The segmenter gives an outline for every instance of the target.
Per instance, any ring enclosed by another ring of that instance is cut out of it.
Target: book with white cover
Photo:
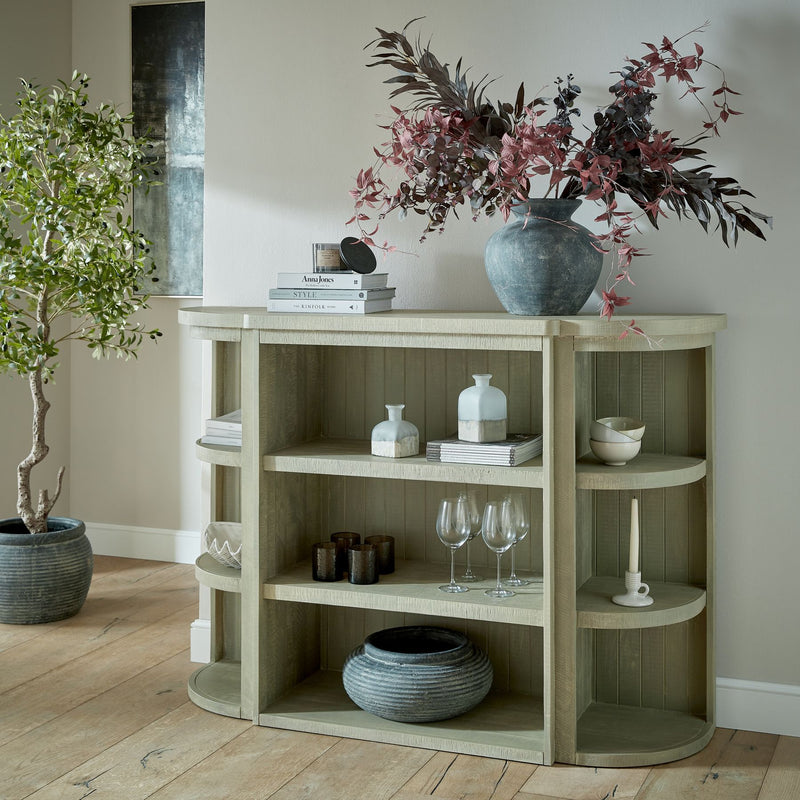
[[[391,298],[380,300],[308,300],[272,299],[267,301],[267,310],[271,312],[327,313],[346,314],[361,314],[387,311],[391,309],[392,302]]]
[[[235,436],[220,436],[212,434],[205,434],[200,439],[200,444],[211,445],[222,445],[236,447],[241,447],[242,441],[241,435]]]
[[[286,289],[274,288],[269,290],[269,299],[284,299],[307,300],[319,299],[330,300],[371,300],[390,299],[395,296],[395,286],[386,288],[366,289],[331,289],[327,288],[313,289]]]
[[[509,434],[505,441],[481,443],[471,442],[452,437],[444,440],[433,440],[426,443],[426,456],[428,460],[449,463],[467,463],[514,466],[524,463],[542,452],[543,438],[541,434]]]
[[[234,431],[241,437],[242,423],[242,409],[238,409],[219,416],[212,418],[206,420],[206,433],[219,433],[227,431]]]
[[[277,288],[304,288],[357,289],[386,288],[389,273],[374,273],[362,274],[354,272],[337,272],[335,273],[279,273],[277,277]]]

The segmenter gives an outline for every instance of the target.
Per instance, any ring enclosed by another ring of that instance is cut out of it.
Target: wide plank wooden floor
[[[189,660],[189,626],[197,614],[197,590],[191,566],[97,556],[91,593],[81,614],[67,621],[40,626],[0,626],[0,800],[77,800],[90,797],[94,800],[200,800],[207,798],[238,800],[423,800],[651,800],[714,798],[721,800],[800,800],[800,739],[719,728],[708,748],[691,758],[655,768],[597,769],[558,765],[547,767],[264,728],[201,711],[187,700],[186,682],[194,667]]]

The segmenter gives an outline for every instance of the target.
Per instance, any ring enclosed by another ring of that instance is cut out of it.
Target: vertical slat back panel
[[[639,503],[640,557],[639,567],[645,579],[661,581],[665,580],[667,551],[666,542],[670,540],[668,533],[669,506],[665,502],[665,490],[651,490],[644,492],[639,491],[620,493],[624,500],[626,513],[624,518],[630,521],[630,498],[637,496]],[[630,528],[624,523],[620,534],[629,536]],[[620,574],[623,574],[628,565],[620,564]]]
[[[404,416],[418,427],[420,434],[420,441],[423,441],[428,427],[426,419],[426,409],[427,403],[426,392],[428,388],[425,369],[426,359],[425,351],[421,349],[407,349],[403,351],[404,363],[404,378],[402,390],[405,404]],[[435,380],[431,379],[431,389],[436,392],[438,388]]]
[[[324,647],[314,649],[317,653],[325,655],[326,660],[318,662],[322,669],[341,670],[349,653],[361,644],[366,636],[375,631],[391,627],[409,625],[435,625],[453,629],[465,634],[490,657],[494,672],[494,688],[505,691],[510,690],[538,698],[542,697],[542,680],[543,658],[541,629],[520,626],[441,618],[422,615],[331,607],[322,608],[323,623],[319,629],[325,632]]]
[[[365,415],[366,409],[365,394],[365,377],[366,373],[365,354],[365,348],[357,347],[348,349],[345,365],[345,437],[361,439],[367,437]]]
[[[689,487],[685,486],[667,488],[663,491],[664,501],[663,511],[665,530],[665,565],[664,574],[661,580],[684,582],[688,580],[688,562],[690,531],[689,522]]]
[[[492,383],[506,393],[509,403],[508,432],[541,432],[542,396],[541,353],[495,351],[427,350],[412,348],[384,348],[328,346],[323,348],[304,348],[318,352],[323,356],[322,383],[318,393],[322,403],[322,435],[329,438],[368,439],[375,424],[387,418],[385,404],[405,404],[403,417],[418,426],[421,442],[447,437],[457,432],[457,406],[459,393],[473,384],[472,374],[492,373]]]
[[[650,628],[642,630],[642,648],[641,659],[642,669],[641,692],[641,702],[643,706],[658,709],[664,709],[664,693],[666,662],[664,628]]]
[[[664,356],[664,424],[665,428],[664,441],[665,453],[686,454],[688,450],[689,431],[688,433],[689,406],[688,387],[689,381],[688,362],[685,351],[668,351]]]
[[[642,452],[705,456],[706,382],[704,349],[631,353],[599,353],[592,355],[594,384],[592,408],[582,414],[576,405],[577,428],[597,417],[615,415],[640,417],[646,424]],[[631,497],[638,496],[640,520],[640,565],[644,580],[705,583],[706,559],[705,480],[690,485],[642,491],[593,492],[591,519],[594,575],[621,575],[627,570]],[[597,701],[706,713],[705,659],[705,614],[687,623],[639,631],[594,630],[592,637],[593,693]],[[580,524],[582,517],[579,491],[577,540],[587,537]],[[579,546],[578,581],[589,576],[582,574]]]
[[[331,438],[342,438],[346,436],[346,409],[347,393],[346,389],[347,377],[346,362],[347,350],[331,346],[324,348],[324,365],[323,376],[324,384],[322,401],[324,409],[322,420],[322,435]]]
[[[638,706],[641,702],[642,669],[641,630],[619,630],[618,635],[618,663],[619,667],[618,686],[618,702],[623,705]]]
[[[688,421],[688,455],[700,457],[705,457],[707,444],[706,429],[707,410],[706,403],[707,378],[706,373],[706,350],[699,348],[686,353],[689,362],[688,405],[689,410]]]
[[[664,453],[664,395],[663,391],[664,373],[664,353],[656,351],[641,353],[642,375],[642,393],[641,418],[647,426],[642,441],[642,451],[652,453]]]
[[[424,431],[448,431],[447,357],[446,351],[440,350],[429,350],[424,352],[425,391],[424,398],[425,424]],[[445,433],[439,439],[449,434]]]

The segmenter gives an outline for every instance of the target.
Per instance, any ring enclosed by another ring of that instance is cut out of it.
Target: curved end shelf
[[[582,628],[621,629],[640,629],[675,624],[689,620],[701,613],[706,605],[706,590],[692,585],[645,581],[650,587],[650,594],[655,601],[652,605],[641,608],[634,608],[617,605],[612,602],[611,596],[624,592],[624,578],[602,576],[590,578],[577,591],[577,612],[578,626]]]
[[[714,731],[714,723],[687,713],[647,708],[592,703],[578,720],[577,754],[574,763],[583,766],[610,767],[636,767],[668,762],[688,757],[702,750],[709,743]]]
[[[667,455],[642,453],[624,466],[609,466],[602,463],[593,454],[589,453],[579,457],[576,466],[576,488],[583,489],[616,490],[660,488],[685,485],[696,481],[706,476],[706,460],[701,458]]]
[[[187,688],[190,700],[201,708],[214,713],[235,718],[242,718],[241,705],[241,666],[239,662],[221,661],[208,664],[195,671],[190,678]]]
[[[201,461],[219,466],[241,467],[241,447],[223,445],[203,444],[199,438],[196,442],[195,455]]]
[[[203,553],[195,560],[195,578],[201,584],[211,588],[234,593],[241,593],[241,570],[226,566],[217,561],[207,553]]]

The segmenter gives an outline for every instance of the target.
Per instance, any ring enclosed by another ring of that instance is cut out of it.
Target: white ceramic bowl
[[[638,454],[641,447],[641,442],[636,440],[625,442],[606,442],[590,439],[590,446],[595,456],[607,465],[616,466],[621,466],[625,464]]]
[[[645,431],[645,424],[639,419],[621,416],[622,417],[607,417],[598,419],[592,422],[590,428],[590,436],[592,440],[603,442],[630,442],[631,440],[640,441]]]
[[[207,551],[214,559],[227,566],[241,569],[242,530],[241,523],[217,521],[209,523],[203,534],[203,542]]]

